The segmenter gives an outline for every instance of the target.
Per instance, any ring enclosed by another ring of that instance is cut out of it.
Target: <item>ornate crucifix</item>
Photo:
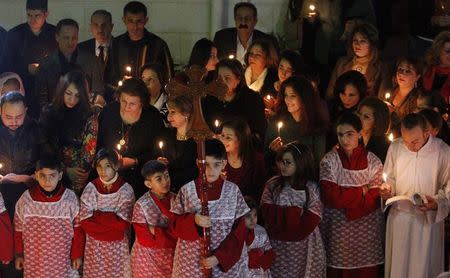
[[[201,202],[201,214],[209,217],[208,200],[208,194],[207,196],[208,185],[205,172],[205,139],[212,137],[213,133],[209,128],[203,117],[201,102],[201,98],[209,94],[222,100],[228,89],[225,83],[219,80],[206,84],[202,79],[207,73],[205,68],[194,65],[185,71],[189,79],[188,85],[183,85],[172,79],[165,87],[170,99],[174,99],[179,96],[183,95],[191,97],[193,101],[193,113],[191,126],[186,135],[193,138],[197,144],[197,158],[199,170],[199,174],[201,178],[201,194],[200,198]],[[204,257],[210,257],[210,239],[209,228],[203,228],[202,251]],[[203,269],[203,278],[211,277],[212,274],[211,269]]]

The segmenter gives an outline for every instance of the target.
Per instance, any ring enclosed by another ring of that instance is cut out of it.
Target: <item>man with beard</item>
[[[25,102],[25,97],[18,92],[9,92],[0,99],[0,114],[1,118],[0,127],[0,161],[1,165],[0,172],[0,192],[4,199],[5,206],[11,219],[13,219],[16,203],[24,191],[32,184],[33,180],[31,176],[34,172],[36,162],[43,148],[45,139],[37,123],[33,120],[27,117],[27,108]],[[14,270],[13,264],[2,266],[0,263],[0,277],[20,277],[20,274]]]
[[[243,64],[245,55],[248,48],[251,45],[252,41],[259,40],[265,40],[270,41],[278,52],[279,48],[277,40],[272,36],[255,29],[255,26],[257,22],[257,9],[252,3],[244,2],[239,2],[234,7],[234,12],[235,28],[228,28],[217,31],[214,37],[214,42],[217,47],[219,60],[230,57],[231,54]]]

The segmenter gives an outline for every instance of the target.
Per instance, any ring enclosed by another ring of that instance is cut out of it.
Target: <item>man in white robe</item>
[[[391,143],[384,167],[387,178],[386,183],[382,186],[381,194],[384,199],[394,196],[411,196],[416,193],[424,194],[428,202],[420,206],[414,205],[408,201],[399,201],[393,204],[388,216],[386,234],[385,277],[400,278],[428,278],[435,277],[444,270],[444,220],[449,212],[450,168],[450,147],[441,140],[431,136],[427,130],[424,118],[416,113],[405,116],[401,126],[402,138]]]

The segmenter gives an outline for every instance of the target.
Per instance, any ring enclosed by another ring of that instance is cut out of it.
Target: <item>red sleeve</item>
[[[105,212],[95,211],[92,217],[85,219],[81,221],[81,225],[84,231],[90,236],[98,240],[113,241],[119,240],[123,239],[125,231],[130,227],[130,223],[117,216],[114,212]]]
[[[199,227],[195,223],[195,218],[194,220],[195,214],[193,213],[186,213],[188,214],[179,215],[173,214],[169,219],[169,228],[173,231],[175,236],[184,240],[194,241],[201,239],[201,235],[199,233]]]
[[[320,181],[322,200],[325,206],[336,209],[358,208],[362,206],[363,198],[363,191],[362,187],[344,187],[340,186],[336,183],[325,180]]]
[[[85,234],[81,226],[79,226],[74,228],[74,236],[72,240],[71,255],[71,260],[74,260],[83,257],[84,253],[85,241]]]
[[[176,239],[170,234],[167,228],[155,227],[155,234],[153,235],[148,228],[147,224],[137,223],[132,223],[136,234],[136,238],[141,245],[146,247],[161,248],[175,248],[176,243]]]
[[[213,255],[216,256],[219,262],[219,265],[222,271],[226,272],[234,266],[238,262],[240,258],[242,253],[242,249],[249,232],[245,225],[244,216],[236,220],[231,231],[227,236],[221,243],[217,249],[213,251]]]
[[[15,254],[23,256],[23,247],[22,232],[18,231],[14,231],[14,242]]]
[[[0,261],[5,262],[7,262],[12,261],[13,257],[14,249],[14,242],[12,225],[8,214],[6,210],[4,212],[0,214],[0,238],[2,239],[2,243],[0,249]]]
[[[380,199],[379,188],[371,188],[366,194],[364,197],[364,201],[363,202],[362,207],[358,208],[347,209],[346,212],[346,218],[350,221],[355,220],[370,214],[378,208],[380,204]]]
[[[296,206],[281,206],[273,204],[268,204],[264,203],[262,206],[262,210],[263,216],[266,222],[267,230],[270,238],[285,241],[300,241],[307,237],[320,223],[321,218],[307,209],[302,215],[303,209]]]

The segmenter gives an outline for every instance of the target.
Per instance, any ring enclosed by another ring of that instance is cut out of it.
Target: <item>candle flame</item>
[[[388,136],[389,141],[393,142],[392,141],[394,140],[394,136],[393,133],[390,133]]]
[[[119,87],[123,85],[123,81],[118,81],[118,85]]]
[[[382,174],[383,178],[383,181],[386,182],[387,180],[387,174],[385,173]]]
[[[119,144],[118,143],[116,147],[118,151],[119,150],[120,152],[121,148],[121,145]]]
[[[278,130],[280,130],[283,126],[283,122],[281,121],[280,120],[277,124]]]
[[[132,66],[127,66],[126,69],[127,73],[131,73],[132,68],[130,67]]]
[[[3,164],[1,162],[0,165],[0,169],[3,168]]]
[[[216,119],[214,123],[215,127],[217,127],[218,128],[220,124],[219,120]]]
[[[267,95],[266,98],[267,100],[271,100],[271,95]]]
[[[231,54],[227,57],[230,59],[234,59],[236,57],[232,54]]]
[[[163,141],[159,141],[159,143],[158,144],[160,149],[162,149],[164,145],[164,142]]]
[[[390,92],[386,92],[385,97],[386,100],[389,100],[391,96]]]
[[[311,4],[310,6],[309,4],[309,9],[310,11],[314,11],[316,9],[315,5]]]

